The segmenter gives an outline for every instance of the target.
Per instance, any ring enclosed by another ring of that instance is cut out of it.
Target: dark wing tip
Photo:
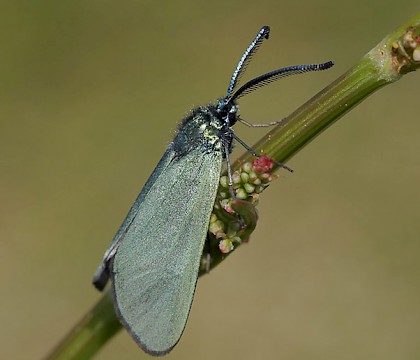
[[[109,272],[106,266],[105,267],[103,263],[102,262],[98,269],[94,275],[92,282],[96,289],[100,291],[103,291],[109,279]]]

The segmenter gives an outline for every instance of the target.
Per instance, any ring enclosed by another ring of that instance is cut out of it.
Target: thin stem
[[[415,56],[420,50],[420,14],[388,36],[362,58],[360,62],[300,107],[267,134],[252,147],[255,151],[263,153],[277,161],[283,163],[298,152],[303,147],[355,106],[381,87],[392,83],[400,79],[403,75],[420,67],[420,62]],[[242,163],[253,159],[250,153],[244,153],[233,165],[234,170]],[[412,43],[407,45],[407,40],[414,37]],[[417,43],[416,47],[412,45]]]
[[[47,357],[46,359],[65,360],[80,360],[89,359],[94,356],[97,351],[122,328],[120,323],[115,314],[113,308],[112,297],[108,290],[100,299],[97,303],[79,322]]]
[[[359,63],[294,112],[258,142],[252,148],[269,156],[279,162],[283,163],[295,154],[313,139],[347,112],[378,89],[399,79],[405,74],[420,67],[420,13],[406,24],[388,36],[361,59]],[[52,360],[74,359],[81,360],[91,358],[121,327],[114,313],[111,298],[108,291],[101,299],[95,307],[83,318],[50,355],[47,359]],[[245,153],[233,164],[233,170],[237,169],[241,163],[251,160],[252,155]],[[211,269],[227,256],[220,254],[219,258],[212,259]]]

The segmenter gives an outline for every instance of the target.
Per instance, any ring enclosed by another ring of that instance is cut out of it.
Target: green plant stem
[[[121,329],[121,325],[113,310],[112,296],[108,290],[95,305],[79,322],[47,358],[52,359],[69,360],[74,359],[80,360],[85,359],[89,359],[113,336]]]
[[[255,151],[265,154],[283,164],[323,131],[355,106],[381,87],[399,80],[405,73],[416,70],[420,65],[420,63],[400,56],[399,52],[393,51],[393,44],[401,43],[404,36],[410,27],[418,34],[420,26],[420,14],[388,36],[368,53],[352,68],[296,110],[252,147]],[[236,169],[241,163],[252,160],[252,154],[244,153],[235,163],[232,168]]]
[[[362,58],[360,62],[295,111],[258,142],[253,149],[283,163],[287,160],[334,122],[376,90],[401,78],[405,73],[416,70],[420,65],[420,61],[416,60],[418,55],[416,48],[420,50],[420,40],[415,48],[407,46],[407,34],[411,32],[414,36],[414,42],[420,38],[420,13],[408,22],[388,36]],[[114,313],[111,297],[108,291],[47,358],[51,360],[75,359],[80,360],[91,358],[108,340],[120,330],[121,326]],[[233,165],[234,169],[244,162],[253,159],[249,153],[245,153]],[[221,254],[219,259],[212,259],[212,268],[226,258]]]

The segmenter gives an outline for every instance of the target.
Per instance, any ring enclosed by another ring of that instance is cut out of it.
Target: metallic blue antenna
[[[269,26],[263,26],[241,57],[232,76],[228,87],[227,94],[221,105],[231,107],[236,100],[254,90],[264,86],[281,78],[297,74],[314,71],[320,71],[328,69],[335,64],[331,61],[319,64],[311,64],[297,65],[281,68],[259,76],[249,81],[242,86],[235,92],[234,91],[254,54],[255,54],[264,40],[269,38],[270,28]],[[269,124],[273,125],[278,122]]]
[[[256,89],[266,85],[277,80],[288,76],[307,72],[316,71],[320,71],[328,69],[334,65],[333,61],[329,61],[324,63],[318,64],[312,64],[298,65],[286,67],[264,74],[253,79],[249,81],[242,86],[230,97],[229,101],[234,101],[239,98],[251,92]]]
[[[231,95],[236,86],[245,70],[253,55],[256,53],[264,39],[269,39],[270,26],[263,26],[254,39],[248,47],[242,56],[231,78],[229,86],[227,91],[226,98],[230,98]]]

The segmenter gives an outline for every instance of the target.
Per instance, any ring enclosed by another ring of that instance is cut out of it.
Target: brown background
[[[0,16],[0,115],[0,212],[1,243],[0,262],[1,303],[0,359],[41,359],[100,297],[91,285],[91,278],[103,253],[144,182],[163,153],[178,122],[192,106],[203,104],[224,95],[232,72],[242,52],[262,25],[272,25],[271,37],[250,66],[245,79],[287,65],[335,60],[337,66],[326,72],[285,79],[241,100],[241,115],[250,122],[265,122],[282,118],[357,62],[365,52],[418,11],[418,0],[390,1],[386,0],[341,2],[328,0],[308,1],[182,1],[19,1],[3,4]],[[180,359],[412,359],[420,357],[420,235],[420,172],[419,74],[413,74],[375,94],[319,137],[289,162],[296,173],[280,172],[280,178],[262,197],[259,209],[261,218],[251,243],[243,247],[209,276],[200,279],[188,325],[180,343],[167,358]],[[98,354],[97,359],[139,359],[144,355],[123,331]],[[251,145],[265,130],[250,130],[238,124],[235,132]]]

